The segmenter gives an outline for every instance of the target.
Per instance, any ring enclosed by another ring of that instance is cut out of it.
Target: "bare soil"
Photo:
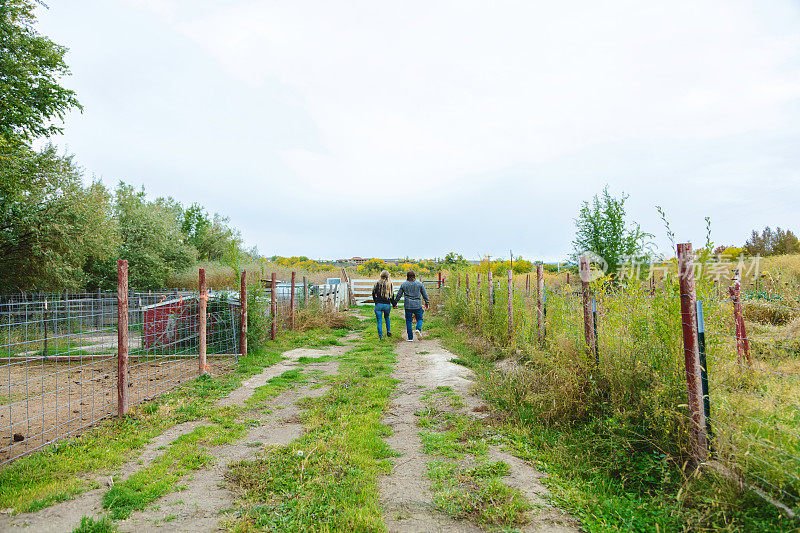
[[[85,361],[16,361],[5,366],[0,373],[0,464],[36,450],[60,438],[79,435],[87,428],[117,412],[117,364],[115,356],[101,359],[89,359]],[[154,359],[130,359],[128,392],[131,405],[156,396],[198,375],[197,358],[177,358],[165,356]],[[234,356],[208,357],[211,375],[221,374],[234,366]]]
[[[392,449],[403,454],[395,462],[391,474],[379,480],[379,489],[386,527],[391,532],[425,532],[429,531],[468,532],[483,531],[479,526],[467,521],[456,521],[433,508],[429,481],[426,475],[426,466],[430,458],[423,453],[415,413],[426,408],[421,398],[425,391],[441,386],[448,386],[459,395],[465,405],[456,411],[478,418],[485,418],[490,412],[483,401],[471,392],[475,375],[468,369],[449,361],[457,356],[445,350],[436,340],[423,340],[414,342],[400,342],[396,349],[398,363],[392,376],[399,381],[393,401],[383,420],[394,431],[386,440]],[[495,458],[504,460],[510,466],[511,474],[503,480],[511,487],[518,488],[535,507],[530,513],[529,522],[520,531],[573,532],[579,531],[575,520],[549,504],[546,498],[548,490],[540,481],[544,475],[524,461],[496,448],[490,451]]]

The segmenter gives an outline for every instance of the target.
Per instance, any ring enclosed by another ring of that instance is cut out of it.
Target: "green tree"
[[[35,14],[36,3],[31,0],[3,0],[0,4],[0,101],[0,136],[7,138],[19,136],[27,140],[43,135],[49,135],[61,132],[61,127],[53,122],[54,118],[62,121],[68,109],[74,108],[82,109],[73,91],[59,85],[59,78],[70,73],[64,58],[67,48],[56,44],[38,33],[34,26],[36,21]]]
[[[112,216],[109,193],[101,183],[94,183],[88,187],[83,187],[80,169],[75,165],[72,156],[60,156],[52,145],[45,146],[40,152],[36,152],[19,139],[0,139],[0,291],[37,289],[46,290],[81,287],[87,280],[83,269],[86,264],[104,260],[112,254],[119,240],[116,224]]]
[[[576,262],[582,254],[590,252],[600,264],[605,262],[606,272],[616,274],[621,263],[629,258],[649,254],[652,247],[650,240],[654,235],[642,231],[638,223],[627,223],[626,218],[625,203],[628,198],[624,193],[618,198],[611,195],[606,185],[600,195],[594,195],[592,202],[584,201],[576,219],[576,234],[573,243],[573,258]]]
[[[153,201],[148,200],[143,188],[137,191],[131,186],[121,182],[115,192],[114,205],[114,215],[120,229],[121,241],[113,257],[108,260],[94,263],[90,269],[91,281],[90,288],[98,287],[106,289],[114,288],[116,281],[116,258],[128,259],[129,265],[129,283],[132,288],[141,289],[158,289],[166,287],[169,277],[174,273],[195,264],[197,260],[197,250],[185,242],[187,236],[180,230],[183,219],[183,208],[171,198],[158,198]]]
[[[465,267],[469,265],[468,261],[460,254],[453,252],[448,252],[445,256],[441,264],[447,268],[461,268]]]
[[[763,229],[761,233],[755,230],[752,231],[751,236],[746,242],[744,246],[745,253],[752,256],[759,255],[764,256],[800,253],[800,241],[796,235],[790,230],[784,230],[779,227],[774,231],[768,226]]]

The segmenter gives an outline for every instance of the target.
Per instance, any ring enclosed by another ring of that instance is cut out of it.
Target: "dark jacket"
[[[380,280],[374,286],[372,292],[372,299],[376,304],[381,303],[389,304],[394,306],[395,304],[393,297],[385,298],[380,293],[379,288]],[[391,291],[393,294],[393,285]]]

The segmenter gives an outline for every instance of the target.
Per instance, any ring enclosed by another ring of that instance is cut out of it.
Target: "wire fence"
[[[485,274],[478,290],[474,271],[468,283],[461,275],[448,281],[446,311],[450,320],[471,325],[478,334],[532,356],[527,357],[533,373],[546,374],[539,389],[534,377],[527,381],[529,401],[541,403],[540,417],[588,419],[602,411],[612,425],[626,426],[626,441],[645,443],[668,457],[688,459],[693,458],[693,414],[687,396],[687,362],[680,292],[677,280],[615,286],[593,283],[586,294],[588,305],[584,305],[584,291],[579,280],[571,286],[559,277],[541,291],[531,283],[509,285],[505,279],[488,285]],[[702,379],[702,397],[707,447],[705,463],[793,515],[800,511],[800,331],[790,330],[800,315],[800,307],[794,299],[752,293],[746,298],[724,297],[717,283],[697,285],[697,331]],[[642,434],[634,435],[628,429],[637,427]]]
[[[118,411],[118,363],[117,292],[73,293],[21,294],[0,296],[0,449],[0,464],[6,463],[64,437],[79,434],[88,427]],[[128,328],[129,363],[127,381],[129,400],[132,405],[154,397],[198,374],[198,292],[170,290],[129,293]],[[237,360],[239,323],[238,302],[228,294],[212,292],[208,302],[207,325],[208,362],[212,374],[228,371]]]

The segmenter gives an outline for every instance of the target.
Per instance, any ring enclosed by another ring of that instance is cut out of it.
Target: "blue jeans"
[[[376,303],[374,310],[377,321],[377,329],[379,338],[383,338],[383,333],[382,322],[385,318],[386,325],[386,329],[387,335],[391,334],[390,321],[390,317],[391,305],[386,303]]]
[[[416,327],[417,331],[421,331],[423,322],[423,318],[424,310],[421,308],[417,309],[405,309],[405,317],[408,339],[413,339],[412,322],[412,317],[416,317],[417,325]]]

